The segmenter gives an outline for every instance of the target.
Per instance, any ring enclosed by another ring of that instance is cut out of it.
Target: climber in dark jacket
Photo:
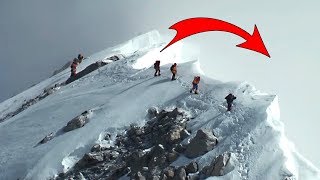
[[[228,106],[227,111],[231,111],[232,104],[233,102],[236,98],[233,94],[229,93],[225,98],[227,102]]]
[[[81,63],[84,58],[85,57],[81,54],[78,54],[78,62]]]
[[[177,64],[175,63],[170,67],[171,73],[172,71],[172,76],[171,80],[176,80],[175,75],[176,77],[177,69]]]
[[[160,72],[160,62],[158,59],[154,64],[155,73],[154,76],[160,76],[161,75]]]

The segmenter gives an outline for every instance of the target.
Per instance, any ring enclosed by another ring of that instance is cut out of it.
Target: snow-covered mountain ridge
[[[137,37],[125,43],[90,56],[77,69],[81,71],[94,62],[103,61],[112,56],[121,54],[121,59],[106,65],[76,81],[56,89],[54,92],[14,116],[7,119],[0,123],[0,179],[46,179],[68,170],[89,151],[93,145],[106,143],[101,137],[107,133],[116,134],[123,131],[132,123],[143,125],[146,121],[147,110],[151,107],[171,110],[177,107],[188,113],[191,118],[187,125],[187,129],[192,133],[182,142],[186,145],[196,134],[200,128],[214,133],[218,140],[218,144],[210,151],[203,155],[193,159],[189,159],[182,154],[171,165],[181,166],[195,160],[201,168],[209,165],[214,158],[226,152],[232,153],[232,163],[235,169],[223,176],[210,177],[210,179],[271,179],[320,179],[319,170],[301,156],[287,139],[284,134],[284,128],[280,118],[280,112],[277,97],[260,92],[248,83],[229,82],[225,83],[206,77],[200,68],[200,62],[188,58],[184,51],[181,43],[174,45],[162,53],[158,52],[164,45],[158,32],[154,31]],[[0,119],[23,105],[24,101],[34,98],[43,92],[43,90],[58,84],[62,84],[69,76],[69,68],[57,74],[12,98],[0,104]],[[91,110],[90,120],[84,127],[65,133],[60,133],[62,128],[72,119],[87,110]],[[230,91],[237,96],[234,109],[230,113],[226,112],[224,98]],[[190,94],[191,82],[194,75],[201,75],[200,90],[200,95]],[[174,62],[178,63],[178,80],[170,82],[170,74],[169,67]],[[156,59],[161,59],[161,77],[153,77],[153,64]],[[54,138],[46,143],[36,146],[41,139],[51,132],[55,134]]]

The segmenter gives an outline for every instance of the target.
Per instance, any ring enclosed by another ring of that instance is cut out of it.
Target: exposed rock
[[[163,174],[160,176],[160,180],[167,180],[168,178],[166,174]]]
[[[164,176],[165,174],[168,179],[173,179],[175,175],[175,172],[173,167],[169,167],[165,169],[163,173],[164,173]]]
[[[103,146],[102,148],[100,144],[98,144],[94,145],[91,149],[91,152],[99,152],[103,150]]]
[[[134,177],[135,179],[136,180],[146,180],[146,178],[140,173],[142,172],[137,172]]]
[[[185,169],[186,169],[186,172],[187,174],[192,173],[196,173],[198,170],[198,163],[196,162],[192,162],[188,164]]]
[[[164,155],[165,151],[164,147],[162,146],[164,145],[159,144],[155,146],[154,146],[151,151],[150,154],[152,157],[159,157]]]
[[[104,139],[104,140],[108,140],[107,141],[111,140],[111,134],[107,133]]]
[[[101,152],[97,153],[86,153],[82,159],[76,164],[80,167],[90,166],[104,161],[104,154]]]
[[[186,149],[187,148],[183,145],[181,144],[177,144],[179,145],[176,145],[174,149],[175,149],[176,152],[180,153],[184,153]]]
[[[218,142],[216,137],[210,132],[205,131],[200,129],[201,130],[198,130],[196,135],[190,142],[187,146],[186,151],[185,153],[187,157],[192,158],[194,158],[204,154],[213,149],[214,147],[217,143]]]
[[[86,180],[82,173],[80,171],[76,179],[82,180]]]
[[[182,139],[184,139],[190,136],[190,133],[185,129],[183,129],[180,133],[181,140]]]
[[[181,168],[178,168],[175,172],[174,180],[185,180],[187,176],[186,173],[185,169],[183,167],[179,167]]]
[[[148,167],[142,167],[142,170],[146,172],[150,170],[149,169]]]
[[[159,114],[158,108],[154,107],[152,107],[148,109],[147,116],[150,120],[151,119],[155,117]]]
[[[181,137],[180,134],[182,130],[183,132],[184,128],[178,125],[175,125],[173,129],[171,130],[170,131],[166,136],[167,142],[171,144],[175,143],[179,141]]]
[[[120,60],[120,56],[119,58],[120,55],[113,55],[113,56],[106,58],[109,60],[116,61]],[[122,54],[121,56],[123,56]]]
[[[155,175],[154,175],[149,178],[147,179],[154,180],[160,180],[160,177]]]
[[[36,103],[45,98],[60,88],[61,85],[64,85],[62,84],[55,84],[55,85],[46,89],[44,89],[42,93],[35,97],[31,99],[27,100],[25,99],[23,104],[17,109],[12,112],[10,112],[2,117],[0,118],[0,122],[1,122],[11,117],[13,117],[26,109]]]
[[[167,154],[167,159],[170,163],[171,162],[175,161],[178,157],[179,156],[177,152],[174,151]]]
[[[187,180],[199,180],[200,178],[199,174],[190,174],[187,176]]]
[[[137,150],[133,152],[124,160],[126,161],[128,165],[131,169],[132,172],[136,172],[140,170],[141,169],[146,166],[147,160],[147,158],[146,153],[141,150]]]
[[[54,135],[51,131],[51,133],[44,137],[39,143],[39,144],[43,144],[53,139],[54,137]]]
[[[297,179],[293,176],[287,176],[283,179],[286,180],[295,180]]]
[[[96,62],[91,64],[81,71],[77,73],[78,74],[74,77],[71,77],[64,83],[68,84],[76,80],[81,78],[94,71],[101,67],[106,65],[107,63],[102,61],[98,61]]]
[[[225,153],[221,155],[220,155],[215,159],[214,159],[210,165],[203,168],[201,172],[203,174],[208,177],[209,176],[222,176],[228,173],[228,171],[226,169],[227,166],[231,157],[231,153]]]
[[[85,124],[89,122],[88,115],[89,115],[89,111],[86,111],[84,112],[80,115],[74,118],[70,121],[67,124],[63,129],[64,132],[72,131],[72,130],[83,127]]]
[[[142,127],[133,124],[125,131],[116,135],[115,140],[115,146],[108,148],[97,144],[93,146],[91,150],[92,152],[87,154],[77,163],[75,167],[66,174],[65,179],[76,177],[77,173],[81,172],[87,179],[118,179],[122,176],[126,175],[134,179],[138,179],[142,178],[155,180],[162,179],[173,179],[175,174],[177,175],[176,179],[186,179],[186,172],[184,168],[180,169],[175,173],[175,169],[168,166],[179,157],[179,153],[175,150],[180,148],[181,152],[186,148],[180,144],[182,140],[181,135],[185,129],[188,118],[182,112],[177,109],[170,111],[164,111],[159,112],[156,108],[153,111],[149,110],[153,117]],[[111,136],[107,135],[104,139],[110,139]],[[82,114],[83,117],[87,112]]]
[[[109,154],[109,159],[112,160],[116,160],[119,156],[120,154],[116,151],[111,151]]]

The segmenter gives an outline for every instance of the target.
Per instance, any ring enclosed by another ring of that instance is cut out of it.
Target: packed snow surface
[[[236,166],[230,173],[221,177],[212,177],[208,179],[220,179],[281,180],[287,177],[304,180],[313,179],[320,179],[319,171],[299,154],[285,136],[282,121],[281,123],[277,96],[261,93],[251,85],[245,82],[221,82],[206,77],[201,70],[199,61],[188,58],[189,50],[183,50],[183,44],[177,43],[163,52],[159,52],[164,45],[158,32],[154,31],[137,37],[125,43],[90,56],[79,65],[79,71],[94,62],[104,60],[111,56],[121,54],[124,58],[118,61],[113,62],[95,71],[80,79],[62,87],[49,96],[16,115],[0,123],[0,179],[37,179],[41,180],[56,176],[58,173],[67,171],[97,142],[108,144],[100,139],[105,132],[115,133],[123,130],[132,123],[144,124],[147,109],[153,106],[165,109],[181,108],[190,113],[192,119],[187,126],[192,132],[191,136],[185,143],[194,136],[197,130],[201,128],[214,132],[219,140],[218,146],[209,152],[197,159],[201,167],[209,164],[213,158],[225,152],[230,152],[234,153],[231,163]],[[24,92],[0,104],[0,118],[20,107],[25,100],[29,100],[40,94],[44,89],[65,81],[69,76],[69,68],[36,85]],[[92,110],[89,123],[83,127],[66,133],[57,133],[73,118],[86,110]],[[224,97],[230,92],[237,96],[232,112],[226,112]],[[200,90],[200,95],[190,94],[191,82],[195,75],[201,75]],[[170,65],[174,62],[178,63],[178,77],[177,81],[171,81]],[[161,59],[161,77],[153,77],[153,62]],[[56,133],[55,138],[45,144],[36,146],[39,141],[51,132]],[[180,158],[172,164],[180,165],[187,163],[192,160],[185,158]]]

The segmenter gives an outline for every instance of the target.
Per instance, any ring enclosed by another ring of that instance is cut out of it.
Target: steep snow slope
[[[54,93],[13,117],[8,119],[0,124],[0,179],[45,179],[51,177],[69,168],[86,153],[105,131],[114,132],[120,131],[132,123],[144,124],[145,120],[146,110],[152,106],[167,109],[178,107],[188,111],[193,118],[188,127],[193,133],[185,142],[194,136],[197,129],[206,129],[214,132],[219,139],[219,144],[215,149],[196,159],[202,167],[209,164],[214,157],[225,152],[235,153],[232,161],[235,165],[235,169],[227,175],[220,177],[214,177],[210,179],[283,179],[287,176],[291,176],[297,179],[320,179],[319,171],[297,153],[292,145],[285,137],[282,123],[279,118],[279,108],[276,96],[261,93],[247,83],[241,83],[235,82],[225,83],[214,80],[204,76],[198,61],[190,61],[182,51],[182,44],[176,44],[162,53],[158,53],[162,46],[161,38],[158,32],[154,31],[142,35],[116,47],[111,48],[91,56],[80,65],[80,70],[94,62],[105,59],[115,54],[122,54],[125,58],[107,65],[72,83],[62,87]],[[0,118],[22,105],[23,100],[35,97],[45,88],[64,81],[69,77],[69,68],[43,82],[16,96],[0,104]],[[89,109],[92,110],[90,121],[86,126],[67,133],[59,133],[61,129],[74,117]],[[224,96],[230,92],[234,93],[237,97],[234,110],[230,113],[225,112]],[[202,75],[200,87],[200,95],[195,95],[188,92],[193,75]],[[155,59],[160,59],[162,63],[162,77],[153,77],[153,70],[152,65]],[[169,63],[178,62],[178,81],[170,81]],[[51,132],[57,133],[55,138],[47,143],[39,146],[35,146],[40,140]],[[174,164],[184,164],[192,160],[185,158],[180,158]]]

